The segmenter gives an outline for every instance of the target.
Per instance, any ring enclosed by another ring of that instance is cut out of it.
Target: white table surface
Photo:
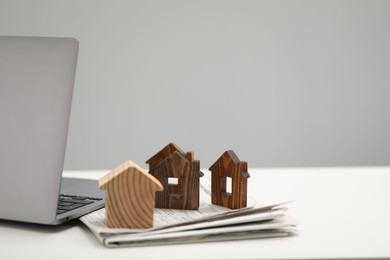
[[[100,244],[91,232],[78,220],[59,227],[52,227],[0,221],[0,259],[102,259],[106,260],[129,259],[273,259],[378,258],[390,258],[390,167],[364,167],[362,168],[283,168],[249,169],[251,176],[248,180],[248,194],[265,203],[280,202],[294,200],[289,206],[288,214],[300,222],[300,235],[290,237],[239,241],[130,248],[109,249]],[[64,176],[97,179],[107,171],[73,171],[64,173]]]

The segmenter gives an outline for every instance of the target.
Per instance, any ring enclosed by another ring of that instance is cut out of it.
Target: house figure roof
[[[174,143],[170,143],[162,149],[157,153],[146,161],[147,164],[149,164],[149,170],[153,169],[154,168],[158,165],[170,155],[174,152],[176,151],[180,153],[186,157],[190,161],[194,160],[194,156],[193,152],[188,152],[186,153],[181,149]]]
[[[126,161],[108,173],[99,180],[99,187],[106,190],[106,225],[110,227],[143,228],[153,227],[153,217],[155,202],[155,192],[163,190],[163,187],[159,181],[139,166],[131,161]]]
[[[211,171],[212,179],[211,192],[212,190],[212,203],[218,205],[234,209],[246,207],[247,199],[247,180],[250,176],[247,170],[247,162],[239,160],[236,154],[231,149],[222,154],[219,158],[209,169]],[[228,187],[228,178],[231,178],[231,187]]]

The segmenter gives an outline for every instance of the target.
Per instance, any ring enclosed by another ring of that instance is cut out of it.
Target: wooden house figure
[[[212,204],[234,209],[242,208],[247,206],[247,180],[250,176],[247,170],[247,162],[239,160],[235,153],[231,149],[222,154],[220,158],[208,169],[211,171],[211,182]]]
[[[99,181],[99,188],[106,190],[106,225],[109,227],[136,228],[149,228],[153,227],[153,219],[155,204],[155,193],[164,189],[157,179],[152,176],[147,172],[136,164],[130,161],[126,161],[101,178]]]
[[[145,163],[149,163],[150,167],[149,173],[159,180],[165,190],[156,193],[156,208],[184,209],[195,210],[199,208],[199,187],[200,177],[204,176],[200,169],[200,162],[196,160],[193,160],[193,152],[184,153],[180,148],[178,148],[175,144],[171,143],[150,159]]]

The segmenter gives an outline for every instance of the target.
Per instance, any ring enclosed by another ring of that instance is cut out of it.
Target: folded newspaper
[[[287,208],[286,203],[274,204],[265,206],[255,202],[253,199],[249,198],[248,207],[235,210],[230,209],[211,204],[211,187],[204,183],[210,183],[210,180],[201,181],[200,206],[198,210],[184,210],[156,208],[154,212],[154,227],[147,229],[110,228],[105,225],[105,210],[104,208],[81,217],[80,220],[91,230],[98,240],[108,247],[128,247],[186,243],[196,243],[220,241],[265,238],[285,236],[297,233],[297,223],[290,217],[286,215]],[[207,179],[206,175],[201,179]]]

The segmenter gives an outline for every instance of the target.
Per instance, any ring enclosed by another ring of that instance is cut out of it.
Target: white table
[[[296,218],[300,223],[300,235],[291,237],[240,241],[131,248],[108,249],[101,245],[89,230],[78,220],[59,227],[49,227],[0,221],[0,259],[7,259],[120,259],[252,259],[357,258],[377,258],[390,257],[390,167],[364,167],[362,168],[313,168],[249,169],[251,176],[248,182],[249,194],[264,202],[282,202],[288,200],[295,200],[289,206],[288,214]],[[65,172],[65,176],[96,179],[105,174],[105,171],[85,171],[81,172]]]

